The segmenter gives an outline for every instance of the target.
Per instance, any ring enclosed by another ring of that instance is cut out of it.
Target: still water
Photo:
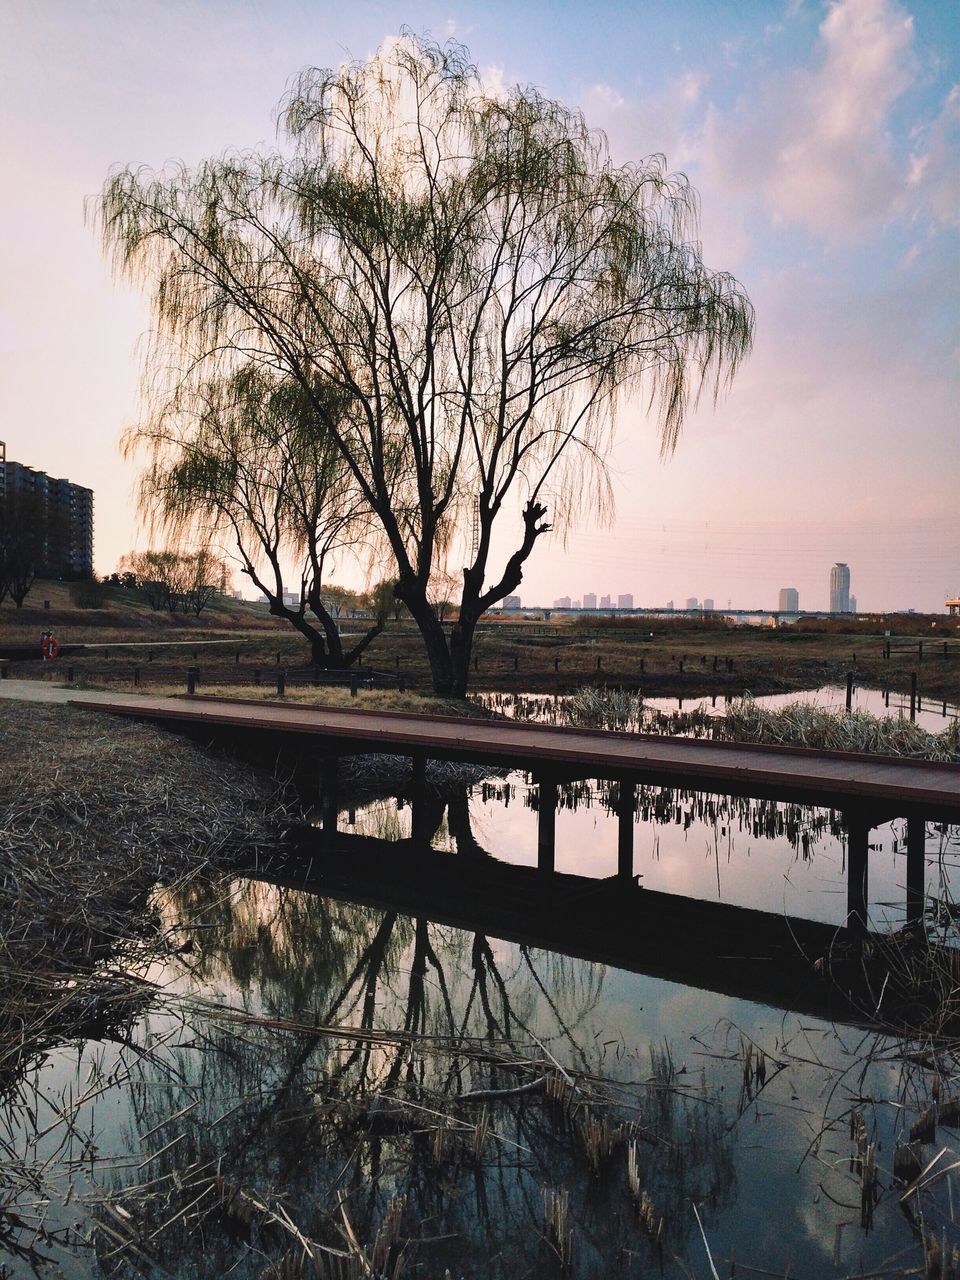
[[[926,1259],[960,1245],[960,1069],[956,1041],[886,1036],[435,923],[428,918],[277,886],[265,871],[155,893],[156,941],[132,943],[107,967],[99,1028],[47,1052],[20,1083],[0,1127],[5,1152],[0,1193],[0,1277],[173,1276],[183,1280],[391,1277],[457,1278],[792,1276],[796,1279],[922,1274]],[[650,788],[638,795],[635,869],[647,887],[838,923],[844,915],[843,847],[835,814]],[[436,850],[535,864],[536,820],[529,779],[510,774],[437,790]],[[616,870],[616,827],[601,783],[568,786],[557,819],[557,869],[600,878]],[[886,928],[903,918],[904,831],[891,823],[874,832],[870,874],[872,924]],[[930,932],[949,927],[949,889],[960,849],[956,831],[928,828]],[[408,834],[410,811],[402,796],[380,795],[341,814],[344,830],[386,838]]]

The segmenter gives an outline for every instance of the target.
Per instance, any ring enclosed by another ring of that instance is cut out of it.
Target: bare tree
[[[668,174],[662,156],[618,168],[579,114],[527,87],[496,96],[485,89],[465,50],[405,34],[367,62],[303,74],[283,105],[286,150],[231,156],[159,174],[124,168],[108,178],[98,208],[103,241],[119,272],[151,287],[158,341],[154,369],[166,363],[173,342],[177,384],[189,387],[251,365],[296,382],[370,512],[395,565],[396,591],[421,630],[438,693],[465,692],[475,626],[483,612],[517,588],[533,548],[555,520],[570,521],[583,504],[604,507],[610,500],[604,464],[620,396],[642,393],[654,409],[665,452],[673,448],[689,405],[706,385],[716,394],[751,347],[753,308],[735,279],[706,269],[695,241],[696,197],[683,176]],[[448,637],[430,600],[430,582],[442,558],[457,551],[462,565],[456,625]],[[494,527],[517,520],[514,550],[502,563],[491,562]]]
[[[267,598],[271,613],[286,620],[309,643],[314,664],[342,668],[356,661],[383,626],[379,621],[348,650],[344,648],[335,611],[324,597],[326,567],[344,551],[355,552],[369,524],[369,514],[346,465],[315,407],[319,390],[308,397],[294,380],[279,376],[252,362],[227,375],[197,384],[183,380],[157,407],[151,418],[124,438],[128,453],[147,448],[150,462],[141,482],[141,506],[180,540],[195,535],[199,528],[204,538],[229,540],[244,572]],[[284,583],[289,565],[299,563],[297,602],[292,604]],[[337,412],[328,402],[328,415]]]
[[[45,565],[49,531],[49,518],[46,505],[40,497],[33,493],[8,492],[0,498],[0,603],[9,595],[18,609],[22,608],[27,595]]]
[[[153,611],[158,612],[165,609],[172,612],[176,609],[175,596],[178,580],[177,553],[169,550],[149,550],[141,552],[129,552],[120,561],[119,569],[125,575],[131,575],[137,589],[148,602]]]
[[[225,592],[228,579],[228,570],[226,564],[208,549],[202,548],[183,557],[185,572],[182,588],[182,608],[198,617],[215,598]]]

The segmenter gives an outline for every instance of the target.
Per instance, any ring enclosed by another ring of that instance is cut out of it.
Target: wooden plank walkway
[[[960,822],[960,765],[927,761],[687,739],[490,720],[194,697],[156,698],[122,695],[96,703],[98,710],[140,718],[215,738],[260,735],[290,744],[307,739],[328,755],[379,752],[516,767],[546,779],[581,776],[663,784],[723,793],[793,801],[870,814],[873,823],[899,816],[946,822]]]

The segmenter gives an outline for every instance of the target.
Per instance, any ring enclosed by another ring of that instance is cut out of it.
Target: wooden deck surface
[[[327,753],[381,752],[496,764],[524,769],[547,777],[596,776],[779,799],[846,809],[864,806],[896,816],[916,815],[944,822],[960,822],[960,765],[915,760],[656,736],[490,720],[197,697],[154,698],[120,694],[109,701],[98,701],[97,710],[137,717],[195,733],[208,731],[212,738],[257,734],[292,744],[305,738]]]

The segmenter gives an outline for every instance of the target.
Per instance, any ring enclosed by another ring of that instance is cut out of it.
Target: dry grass
[[[723,715],[711,715],[703,711],[664,713],[645,707],[641,696],[626,690],[605,690],[583,687],[563,701],[531,698],[509,698],[492,701],[494,706],[509,707],[512,713],[552,722],[611,729],[713,738],[729,741],[800,747],[825,751],[844,751],[945,761],[960,761],[960,721],[954,720],[941,733],[931,733],[909,720],[892,716],[877,716],[865,711],[839,712],[810,703],[796,702],[777,710],[765,707],[749,695],[731,702]]]
[[[879,717],[864,711],[836,712],[810,704],[795,703],[776,711],[761,707],[755,699],[746,697],[731,704],[723,718],[716,718],[715,736],[728,740],[804,747],[813,749],[911,757],[944,761],[960,761],[960,722],[954,721],[941,734],[930,733],[909,720],[891,717]]]

